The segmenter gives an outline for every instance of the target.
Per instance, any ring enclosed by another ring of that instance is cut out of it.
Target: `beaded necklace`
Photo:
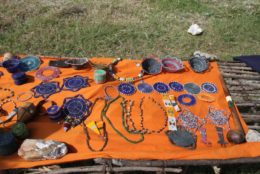
[[[143,108],[142,108],[145,97],[142,97],[140,101],[139,107],[140,111],[140,119],[141,117],[140,125],[141,129],[139,130],[136,128],[134,122],[131,118],[131,114],[133,103],[133,101],[129,101],[129,107],[126,107],[127,102],[128,101],[124,100],[121,102],[121,106],[124,112],[125,114],[126,112],[126,118],[124,124],[126,129],[131,132],[135,133],[150,134],[155,133],[159,133],[163,131],[167,126],[168,121],[168,117],[167,112],[160,103],[157,102],[154,98],[148,97],[149,101],[150,100],[162,110],[163,110],[164,114],[164,123],[162,127],[156,130],[150,130],[144,126],[144,121]],[[133,128],[130,128],[128,122],[130,122],[132,127]]]
[[[0,93],[7,92],[9,92],[9,95],[5,96],[5,98],[1,98],[0,101],[1,102],[5,102],[5,100],[7,100],[14,96],[14,91],[8,88],[4,88],[0,87],[0,91],[4,91]]]

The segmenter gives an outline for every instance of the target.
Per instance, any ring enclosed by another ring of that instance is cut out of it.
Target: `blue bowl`
[[[23,72],[17,72],[12,74],[12,78],[15,80],[20,80],[26,78],[26,74]]]
[[[2,64],[4,68],[6,68],[9,73],[14,73],[19,71],[20,65],[20,60],[18,59],[9,59],[11,60],[4,61],[3,64]]]

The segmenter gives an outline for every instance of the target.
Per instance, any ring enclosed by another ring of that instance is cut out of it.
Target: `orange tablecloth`
[[[196,150],[189,150],[172,145],[163,132],[159,134],[145,135],[145,140],[138,144],[130,144],[124,140],[114,132],[107,123],[108,138],[109,138],[107,147],[101,152],[91,152],[87,147],[85,143],[85,137],[81,126],[72,129],[68,132],[64,132],[62,125],[52,122],[45,116],[38,116],[35,120],[27,124],[31,133],[31,138],[36,138],[50,140],[55,140],[65,142],[70,145],[70,153],[58,160],[50,160],[34,162],[25,161],[16,154],[10,156],[0,157],[0,169],[15,168],[24,168],[36,166],[69,162],[80,160],[100,157],[109,158],[117,158],[137,160],[140,159],[177,160],[214,159],[226,159],[248,157],[255,157],[260,156],[260,143],[247,143],[239,145],[233,145],[229,144],[224,148],[219,145],[214,125],[206,124],[208,140],[213,143],[213,147],[208,147],[201,143],[199,133],[197,133],[198,137],[197,146]],[[192,112],[200,117],[204,117],[208,110],[208,106],[211,105],[217,108],[229,110],[219,78],[220,73],[216,63],[210,63],[210,70],[202,74],[195,73],[189,69],[189,65],[185,61],[186,69],[184,72],[176,73],[164,73],[154,76],[145,76],[144,81],[150,84],[160,81],[166,83],[173,81],[177,81],[183,84],[189,82],[194,82],[199,85],[204,82],[210,82],[216,84],[218,91],[214,96],[217,102],[209,103],[197,100],[197,104],[189,108]],[[87,99],[94,101],[95,98],[104,95],[103,89],[105,85],[117,85],[120,83],[115,81],[97,85],[91,80],[90,87],[84,88],[77,92],[66,91],[50,96],[49,99],[55,101],[61,106],[65,97],[71,97],[80,93]],[[159,108],[153,106],[149,107],[150,102],[145,100],[144,108],[145,125],[149,128],[158,128],[163,121],[162,112]],[[35,78],[33,82],[28,83],[21,86],[15,86],[11,79],[11,75],[6,72],[3,67],[0,71],[3,71],[5,75],[0,78],[0,86],[10,88],[15,91],[15,94],[29,90],[41,82]],[[127,76],[132,77],[138,74],[141,68],[134,65],[140,60],[123,60],[116,66],[117,72],[119,76]],[[121,131],[128,137],[132,139],[138,139],[137,135],[130,135],[124,131],[121,122],[121,108],[118,101],[112,105],[107,114],[117,128]],[[93,79],[93,69],[76,70],[63,68],[59,78],[54,79],[54,81],[59,81],[61,86],[64,78],[76,75],[88,76],[91,79]],[[133,96],[124,96],[128,99],[136,100],[135,106],[138,106],[140,97],[150,95],[162,104],[162,96],[155,92],[151,94],[142,94],[137,91]],[[97,103],[92,113],[86,121],[93,120],[98,120],[100,117],[100,112],[103,107],[103,103]],[[94,133],[89,133],[93,139],[91,143],[95,148],[103,142]],[[93,62],[104,62],[109,63],[113,59],[103,58],[93,58]],[[138,120],[139,116],[138,109],[134,109],[132,115],[134,119]],[[46,65],[51,58],[44,58],[42,66]],[[36,103],[42,99],[34,98],[29,101]],[[232,117],[230,120],[231,129],[234,127]],[[177,95],[186,92],[176,93],[171,90],[170,93]],[[35,71],[27,73],[34,77]],[[20,102],[16,101],[19,107]],[[140,83],[136,81],[135,85]],[[246,129],[245,123],[243,123]]]

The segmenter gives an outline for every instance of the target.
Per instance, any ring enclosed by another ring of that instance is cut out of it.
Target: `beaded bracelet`
[[[107,85],[106,87],[105,85],[104,92],[106,101],[107,100],[111,100],[117,98],[119,95],[119,93],[116,87],[111,85]],[[114,89],[112,90],[116,91],[116,96],[115,97],[111,97],[113,96],[109,94],[108,91],[109,88]]]
[[[45,67],[39,69],[36,73],[35,77],[43,81],[44,82],[50,81],[51,80],[59,76],[60,74],[60,70],[56,67],[49,66],[45,66]],[[46,71],[49,70],[53,72],[51,75],[44,75],[44,71]]]
[[[30,100],[33,96],[33,93],[31,92],[21,92],[23,93],[19,93],[16,98],[18,100],[16,101],[23,102]]]
[[[14,96],[14,91],[8,88],[4,88],[0,87],[0,91],[6,91],[10,93],[10,94],[5,97],[6,98],[0,99],[0,102],[3,102],[8,99]]]
[[[7,103],[11,102],[14,106],[14,107],[10,113],[8,113],[6,120],[2,121],[3,120],[0,120],[0,124],[3,124],[8,122],[17,114],[18,110],[18,109],[14,101],[10,99],[5,100],[4,102],[0,103],[0,111],[4,111],[3,110],[2,106]]]

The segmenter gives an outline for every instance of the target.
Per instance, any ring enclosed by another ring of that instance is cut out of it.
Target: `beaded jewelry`
[[[167,112],[160,103],[157,102],[154,98],[148,97],[149,101],[150,100],[161,109],[164,113],[164,123],[162,127],[156,130],[149,130],[149,129],[144,127],[144,121],[143,108],[142,108],[145,97],[142,97],[140,101],[139,107],[140,111],[140,119],[141,117],[140,125],[141,129],[139,130],[137,130],[132,119],[130,118],[131,114],[131,109],[133,105],[133,101],[130,101],[130,106],[128,107],[126,107],[127,102],[128,101],[124,100],[121,102],[121,106],[123,110],[123,113],[126,113],[126,118],[124,124],[126,129],[131,132],[135,133],[150,134],[155,133],[159,133],[163,131],[167,126],[168,121],[168,117]],[[132,129],[129,128],[128,121],[131,122],[132,126]]]
[[[172,90],[176,92],[180,92],[183,91],[184,87],[183,89],[183,85],[177,82],[171,82],[170,81],[169,86]]]
[[[135,87],[131,84],[129,83],[121,83],[118,87],[118,91],[123,94],[126,95],[133,95],[136,91]]]
[[[197,116],[192,113],[192,112],[185,108],[186,109],[183,109],[181,113],[178,115],[177,120],[177,124],[181,124],[184,128],[190,131],[195,132],[202,126],[206,123],[204,119],[201,119]]]
[[[179,103],[185,106],[193,106],[196,102],[196,100],[194,96],[190,94],[183,94],[179,96],[178,97],[177,99]],[[187,98],[190,100],[187,102],[183,99]]]
[[[167,93],[169,91],[169,87],[165,84],[161,82],[158,82],[153,85],[154,90],[155,90],[159,93]]]
[[[80,124],[89,116],[90,112],[90,108],[92,104],[89,100],[85,99],[82,95],[79,94],[74,97],[69,97],[64,99],[62,108],[66,116],[64,124],[64,130],[67,131],[72,127],[74,127]]]
[[[106,87],[105,85],[104,92],[105,96],[105,100],[111,100],[117,98],[119,96],[119,92],[116,87],[115,87],[111,85],[107,85]],[[113,91],[117,94],[114,96],[110,95],[108,91],[109,88],[115,90]]]
[[[212,106],[209,106],[209,109],[207,114],[206,117],[209,121],[210,123],[215,125],[219,127],[222,126],[222,127],[225,126],[228,128],[226,129],[230,129],[229,122],[230,113],[225,110],[218,110]]]
[[[0,110],[1,114],[5,112],[4,111],[2,107],[3,105],[10,102],[11,103],[15,106],[14,107],[10,113],[8,113],[6,120],[2,121],[3,120],[0,120],[0,124],[4,124],[8,122],[17,114],[18,110],[18,109],[14,101],[10,99],[8,99],[4,100],[1,104],[0,102]]]
[[[30,92],[23,92],[18,94],[16,100],[20,102],[24,102],[29,100],[33,97],[33,93],[29,91]]]
[[[227,145],[225,144],[229,144],[225,141],[223,130],[223,128],[221,127],[217,126],[215,127],[217,132],[218,138],[218,142],[221,146],[225,147]]]
[[[206,128],[201,127],[200,129],[199,127],[199,129],[201,136],[201,142],[208,146],[211,146],[213,144],[207,140]]]
[[[50,66],[47,66],[43,67],[38,70],[37,71],[35,77],[39,79],[44,82],[50,81],[51,80],[59,76],[60,74],[60,72],[59,68]],[[52,71],[52,74],[50,75],[44,75],[44,71]]]
[[[202,83],[201,88],[203,90],[208,93],[216,93],[217,92],[217,88],[213,83],[205,82],[206,83]]]
[[[153,87],[150,85],[146,83],[142,82],[138,84],[137,87],[137,88],[139,92],[147,94],[153,92]]]
[[[184,88],[188,93],[193,94],[199,94],[201,91],[200,87],[194,83],[186,83],[185,85],[184,83]]]
[[[86,81],[88,81],[88,77],[84,77],[77,75],[76,76],[70,77],[63,79],[63,87],[61,87],[65,90],[69,90],[74,92],[80,90],[82,88],[89,86],[88,82]]]
[[[8,88],[4,88],[0,87],[0,91],[4,91],[0,93],[7,92],[9,92],[9,95],[5,96],[5,98],[0,99],[0,102],[3,102],[8,99],[14,96],[14,91]]]
[[[61,91],[61,87],[60,89],[59,84],[58,82],[47,82],[45,83],[43,82],[41,83],[30,90],[34,93],[34,97],[37,98],[41,96],[42,97],[45,99],[52,95]]]

